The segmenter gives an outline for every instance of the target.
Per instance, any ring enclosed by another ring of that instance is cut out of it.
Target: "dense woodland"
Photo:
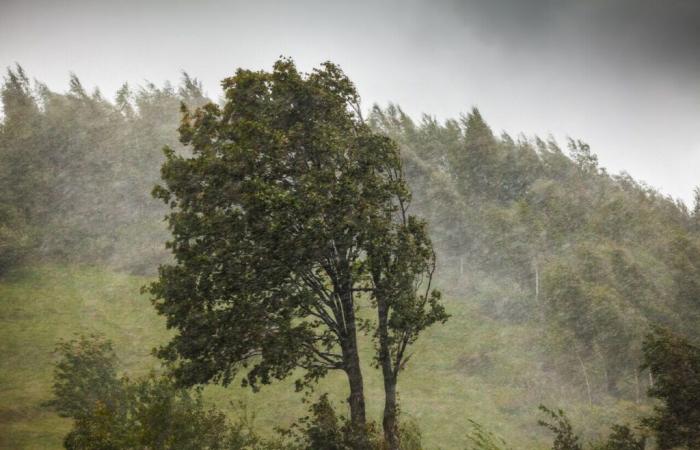
[[[411,213],[425,219],[437,255],[436,284],[457,308],[461,302],[503,326],[514,324],[537,331],[541,358],[537,363],[546,379],[520,380],[534,390],[569,389],[590,405],[613,399],[649,405],[648,392],[660,399],[674,398],[664,382],[677,386],[697,375],[700,308],[700,193],[691,209],[627,175],[607,173],[585,141],[571,140],[563,148],[554,140],[495,133],[476,108],[461,117],[441,122],[427,115],[416,122],[394,104],[384,108],[375,105],[364,120],[372,130],[399,144],[405,177],[412,194]],[[182,104],[193,110],[209,102],[197,80],[184,73],[179,85],[123,87],[112,101],[97,91],[88,93],[73,75],[67,93],[53,92],[17,67],[7,71],[2,89],[3,118],[0,130],[0,270],[3,275],[42,262],[97,265],[131,274],[154,276],[159,264],[168,264],[172,258],[164,243],[171,237],[165,223],[166,205],[150,196],[165,159],[162,148],[167,145],[177,154],[186,155],[191,151],[178,140]],[[107,371],[115,398],[168,399],[198,417],[197,421],[179,416],[177,420],[192,421],[217,434],[224,418],[203,411],[200,401],[156,380],[117,381],[108,344],[77,341],[62,347],[68,358],[77,347],[92,348]],[[341,441],[330,447],[308,444],[329,431],[319,426],[330,407],[321,401],[291,435],[302,448],[344,448]],[[700,448],[691,428],[679,441],[661,414],[643,420],[659,448]],[[567,437],[568,420],[558,411],[543,410],[554,419],[555,449],[582,448],[575,435]],[[229,442],[229,448],[263,445],[239,425],[211,438],[211,442]],[[608,449],[645,448],[634,432],[622,427],[614,430]],[[68,416],[85,418],[70,439],[74,448],[91,448],[79,443],[80,435],[92,426],[81,413],[59,404],[58,411]],[[499,448],[488,432],[477,428],[470,440],[476,448]],[[476,371],[490,364],[488,355],[474,355],[455,363]],[[676,360],[663,361],[670,354],[687,359],[686,375],[671,374]],[[692,402],[678,416],[697,421],[700,414]],[[698,399],[697,387],[691,385],[684,398]]]

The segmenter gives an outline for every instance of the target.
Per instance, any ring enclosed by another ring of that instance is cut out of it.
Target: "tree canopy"
[[[172,208],[168,219],[173,238],[169,244],[177,263],[160,267],[160,279],[150,287],[158,311],[166,316],[168,325],[178,332],[158,354],[174,363],[174,372],[185,385],[213,381],[228,384],[241,369],[246,371],[243,381],[255,388],[300,368],[305,370],[297,382],[299,389],[334,369],[344,370],[349,377],[351,418],[357,426],[365,423],[363,383],[357,341],[358,331],[375,327],[380,359],[388,364],[393,380],[405,360],[405,350],[425,327],[447,317],[430,285],[435,259],[424,223],[406,212],[409,196],[403,175],[398,147],[390,138],[375,132],[362,120],[358,96],[350,80],[331,62],[307,75],[298,72],[291,60],[280,59],[270,73],[241,70],[223,82],[226,100],[222,106],[210,103],[192,113],[186,109],[179,135],[192,154],[181,155],[168,148],[162,174],[165,184],[153,192]],[[363,295],[367,306],[373,301],[379,313],[377,326],[358,313]]]

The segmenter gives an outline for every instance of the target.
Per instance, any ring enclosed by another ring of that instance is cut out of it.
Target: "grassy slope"
[[[464,301],[448,300],[448,310],[453,315],[447,325],[429,330],[414,348],[415,354],[400,379],[400,393],[404,414],[419,421],[427,448],[464,448],[468,418],[478,421],[507,439],[514,448],[537,448],[547,439],[536,425],[536,408],[539,403],[567,408],[573,422],[593,435],[618,416],[631,417],[637,407],[633,403],[604,401],[590,409],[577,390],[552,385],[553,381],[537,366],[537,331],[523,326],[495,323],[480,315]],[[52,350],[58,340],[79,333],[100,332],[113,340],[122,364],[130,375],[135,376],[158,368],[158,363],[150,354],[150,349],[167,338],[162,319],[155,314],[148,301],[138,290],[148,279],[115,273],[97,268],[44,266],[17,272],[0,283],[0,449],[58,449],[71,423],[40,407],[42,402],[49,398],[52,373]],[[241,413],[241,405],[255,417],[255,425],[262,432],[286,425],[304,413],[301,394],[294,393],[290,382],[281,382],[265,388],[257,394],[235,387],[228,388],[210,387],[204,393],[208,400],[235,415]],[[365,369],[369,412],[372,417],[379,418],[383,399],[378,371],[367,365]],[[330,391],[339,405],[344,394],[344,376],[334,373],[316,391]],[[365,342],[365,354],[369,354],[369,343]]]

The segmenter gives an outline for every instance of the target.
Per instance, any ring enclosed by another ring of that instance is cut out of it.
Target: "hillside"
[[[546,434],[535,424],[537,405],[541,403],[566,407],[575,423],[591,435],[606,432],[606,426],[622,417],[632,417],[641,408],[633,402],[602,398],[590,409],[580,392],[538,368],[537,330],[526,326],[504,325],[481,315],[464,300],[450,299],[447,305],[452,317],[446,326],[432,331],[415,347],[416,355],[403,376],[401,388],[402,407],[405,414],[420,424],[427,448],[459,448],[464,445],[468,419],[476,420],[514,443],[530,448],[546,442]],[[76,333],[102,333],[113,340],[121,363],[131,377],[157,369],[158,363],[150,354],[150,349],[167,337],[167,332],[145,298],[139,294],[140,286],[148,279],[115,273],[107,270],[73,266],[42,265],[12,273],[0,286],[2,331],[0,353],[3,394],[0,404],[0,448],[16,449],[61,448],[62,437],[70,428],[70,421],[58,417],[40,405],[50,397],[53,349],[58,340],[72,337]],[[274,426],[285,425],[303,414],[306,408],[287,382],[266,387],[258,394],[236,387],[207,389],[205,398],[234,416],[246,413],[255,416],[254,425],[262,432],[268,432]],[[378,419],[381,405],[381,388],[376,370],[366,366],[371,415]],[[338,405],[344,396],[342,378],[335,376],[323,382],[317,392],[330,391]]]
[[[417,123],[393,106],[373,109],[368,120],[373,128],[395,139],[401,148],[407,180],[413,192],[412,211],[428,220],[438,259],[437,285],[444,293],[449,322],[428,330],[414,346],[415,354],[399,381],[402,412],[420,425],[427,448],[461,448],[472,418],[519,448],[545,446],[546,434],[536,425],[538,404],[565,408],[573,421],[589,438],[605,433],[609,424],[631,419],[649,408],[643,394],[651,382],[649,373],[639,369],[641,339],[652,323],[667,326],[697,341],[700,301],[700,204],[692,210],[624,174],[608,174],[586,143],[571,140],[567,153],[552,141],[495,134],[476,108],[462,118],[439,123],[427,116]],[[86,92],[74,76],[68,94],[59,94],[32,83],[20,68],[10,72],[2,89],[4,117],[0,131],[0,370],[0,448],[58,448],[70,424],[41,406],[50,393],[55,342],[78,333],[100,332],[113,340],[124,370],[132,377],[160,367],[150,350],[168,337],[167,329],[139,288],[153,279],[158,264],[169,260],[163,244],[169,235],[162,221],[166,209],[148,196],[159,177],[163,144],[187,153],[177,141],[178,104],[202,105],[206,100],[197,81],[185,75],[180,88],[147,86],[133,91],[126,85],[114,102]],[[205,398],[231,415],[254,414],[256,428],[264,434],[303,415],[306,407],[288,382],[280,382],[255,393],[239,388],[207,387]],[[364,360],[369,411],[378,420],[383,392],[377,370]],[[342,376],[334,373],[321,383],[316,392],[330,391],[337,406],[345,396]]]

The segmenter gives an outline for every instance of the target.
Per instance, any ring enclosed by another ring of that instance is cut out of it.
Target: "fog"
[[[604,166],[614,172],[625,170],[667,194],[689,201],[698,179],[696,169],[700,164],[700,57],[700,5],[693,1],[552,1],[484,0],[433,2],[422,1],[354,2],[297,2],[67,1],[63,2],[3,0],[0,6],[0,67],[21,63],[28,73],[59,91],[65,90],[69,72],[75,72],[89,89],[98,86],[110,98],[125,80],[136,86],[147,80],[160,84],[184,70],[201,79],[210,97],[220,96],[219,81],[239,67],[267,69],[278,55],[292,56],[304,71],[327,59],[339,63],[357,85],[367,109],[374,103],[396,102],[414,118],[425,112],[440,119],[456,116],[476,104],[496,131],[581,138],[589,142]]]
[[[0,448],[57,448],[76,431],[47,402],[66,368],[51,350],[77,334],[97,333],[114,344],[113,377],[78,382],[84,387],[111,382],[129,406],[131,388],[156,389],[147,376],[206,384],[202,406],[217,408],[231,421],[232,438],[244,431],[264,443],[302,418],[315,394],[329,393],[333,408],[361,424],[367,399],[367,419],[393,434],[397,405],[401,405],[401,435],[416,438],[412,448],[502,448],[501,444],[469,447],[492,432],[517,448],[548,448],[553,429],[538,427],[538,419],[557,419],[537,405],[565,409],[586,448],[599,448],[617,424],[642,426],[666,387],[700,393],[697,372],[674,374],[675,367],[700,367],[700,193],[693,199],[700,165],[700,4],[695,1],[512,0],[340,2],[29,1],[0,1],[0,67],[6,70],[0,89],[0,338]],[[178,430],[157,411],[155,419],[125,426],[116,415],[109,424],[129,443]],[[259,394],[238,385],[258,368],[257,360],[280,369]],[[340,65],[363,97],[361,115],[341,73],[320,64],[328,59]],[[294,377],[303,372],[320,377],[316,392],[298,392]],[[677,402],[693,421],[700,416],[700,399],[677,395]],[[260,76],[241,71],[223,95],[220,82],[240,68],[266,71]],[[222,115],[211,105],[183,118],[180,105],[195,109],[217,99],[226,109]],[[179,371],[170,350],[201,366]],[[79,353],[101,340],[58,346]],[[680,430],[700,430],[700,424],[674,422]],[[416,295],[428,281],[441,292]],[[84,397],[74,405],[112,404]],[[663,328],[679,336],[659,334],[657,346],[650,336]]]

